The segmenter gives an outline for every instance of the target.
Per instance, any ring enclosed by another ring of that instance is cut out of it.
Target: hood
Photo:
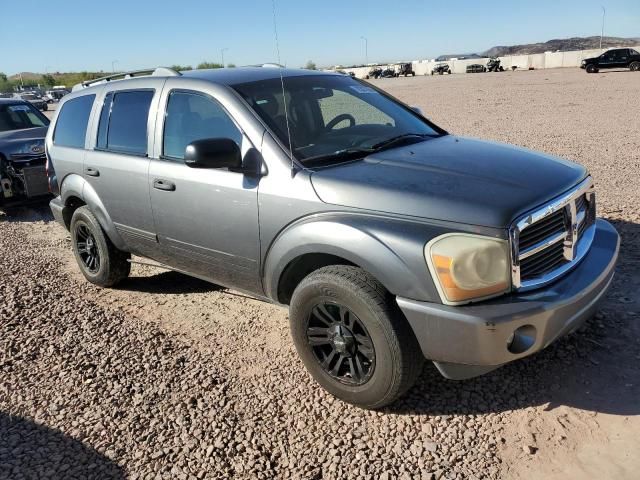
[[[25,144],[36,143],[40,143],[44,146],[44,139],[45,139],[48,127],[36,127],[38,128],[33,128],[0,132],[0,152],[7,156],[13,153],[29,153],[24,151]]]
[[[363,160],[312,172],[311,180],[318,196],[325,203],[369,210],[499,228],[507,227],[517,216],[561,194],[586,177],[586,169],[580,165],[554,157],[515,146],[448,135],[370,155]]]

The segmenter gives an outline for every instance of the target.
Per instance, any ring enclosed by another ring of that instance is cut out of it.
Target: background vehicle
[[[0,99],[0,209],[8,212],[12,208],[33,200],[49,195],[45,165],[46,160],[44,146],[44,139],[50,121],[28,102],[18,99]]]
[[[372,78],[376,79],[380,77],[382,73],[382,68],[377,67],[373,67],[366,76],[365,78],[367,79]]]
[[[597,57],[590,58],[582,60],[580,68],[585,69],[587,73],[595,73],[602,69],[623,68],[627,68],[633,71],[640,71],[640,52],[630,48],[611,49]]]
[[[501,60],[497,57],[491,57],[488,62],[486,66],[486,71],[493,72],[504,71],[504,67],[501,66]]]
[[[67,94],[69,93],[69,91],[65,89],[53,89],[51,90],[47,90],[46,93],[47,98],[51,100],[52,102],[56,102],[58,101]]]
[[[165,266],[290,307],[291,336],[306,367],[319,384],[340,399],[370,408],[382,407],[400,397],[416,380],[425,358],[432,360],[445,377],[459,379],[474,377],[536,352],[577,326],[592,314],[612,279],[620,241],[613,226],[595,217],[594,182],[582,166],[536,152],[450,135],[417,112],[369,84],[343,75],[316,71],[250,67],[217,70],[131,72],[79,85],[64,99],[45,143],[52,162],[52,190],[60,193],[50,203],[54,217],[70,231],[74,254],[83,275],[98,286],[112,286],[128,277],[131,253],[153,259]]]
[[[397,73],[393,67],[388,67],[384,69],[383,69],[380,75],[380,78],[392,78],[397,76]]]
[[[440,75],[447,74],[452,74],[449,64],[445,63],[439,63],[434,66],[434,67],[431,72],[431,76],[436,74]]]
[[[485,65],[479,64],[470,64],[472,65],[467,65],[466,69],[466,73],[482,73],[487,71],[487,69]]]
[[[16,97],[28,102],[40,110],[45,111],[48,109],[47,102],[46,100],[39,96],[34,93],[20,93],[15,95]]]
[[[399,65],[399,69],[397,73],[397,76],[409,76],[407,75],[415,76],[415,72],[413,71],[412,64],[410,63],[400,63]]]

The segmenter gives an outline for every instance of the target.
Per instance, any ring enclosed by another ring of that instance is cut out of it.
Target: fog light
[[[525,325],[516,329],[507,340],[507,348],[511,353],[518,354],[524,353],[534,345],[536,338],[536,330],[534,326],[530,325]]]

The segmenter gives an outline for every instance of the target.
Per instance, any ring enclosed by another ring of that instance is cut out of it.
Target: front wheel
[[[290,324],[293,338],[297,351],[310,374],[324,389],[341,400],[366,408],[379,408],[392,403],[405,393],[415,382],[422,369],[424,358],[413,332],[397,306],[393,297],[375,278],[357,267],[340,265],[321,268],[307,276],[294,291],[290,307]]]
[[[129,276],[130,270],[129,254],[117,249],[105,234],[96,218],[88,207],[84,206],[77,209],[72,216],[70,230],[74,255],[82,273],[89,282],[104,287],[111,287]]]
[[[595,65],[591,64],[589,65],[587,65],[586,70],[587,73],[596,73],[598,72],[598,68]]]
[[[640,62],[636,61],[630,64],[630,71],[640,71]]]

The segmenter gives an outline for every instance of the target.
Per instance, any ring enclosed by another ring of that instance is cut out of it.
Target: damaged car
[[[36,108],[28,102],[20,99],[0,99],[0,210],[10,213],[13,208],[43,198],[49,194],[48,182],[46,171],[46,159],[44,141],[49,124],[49,120]]]

